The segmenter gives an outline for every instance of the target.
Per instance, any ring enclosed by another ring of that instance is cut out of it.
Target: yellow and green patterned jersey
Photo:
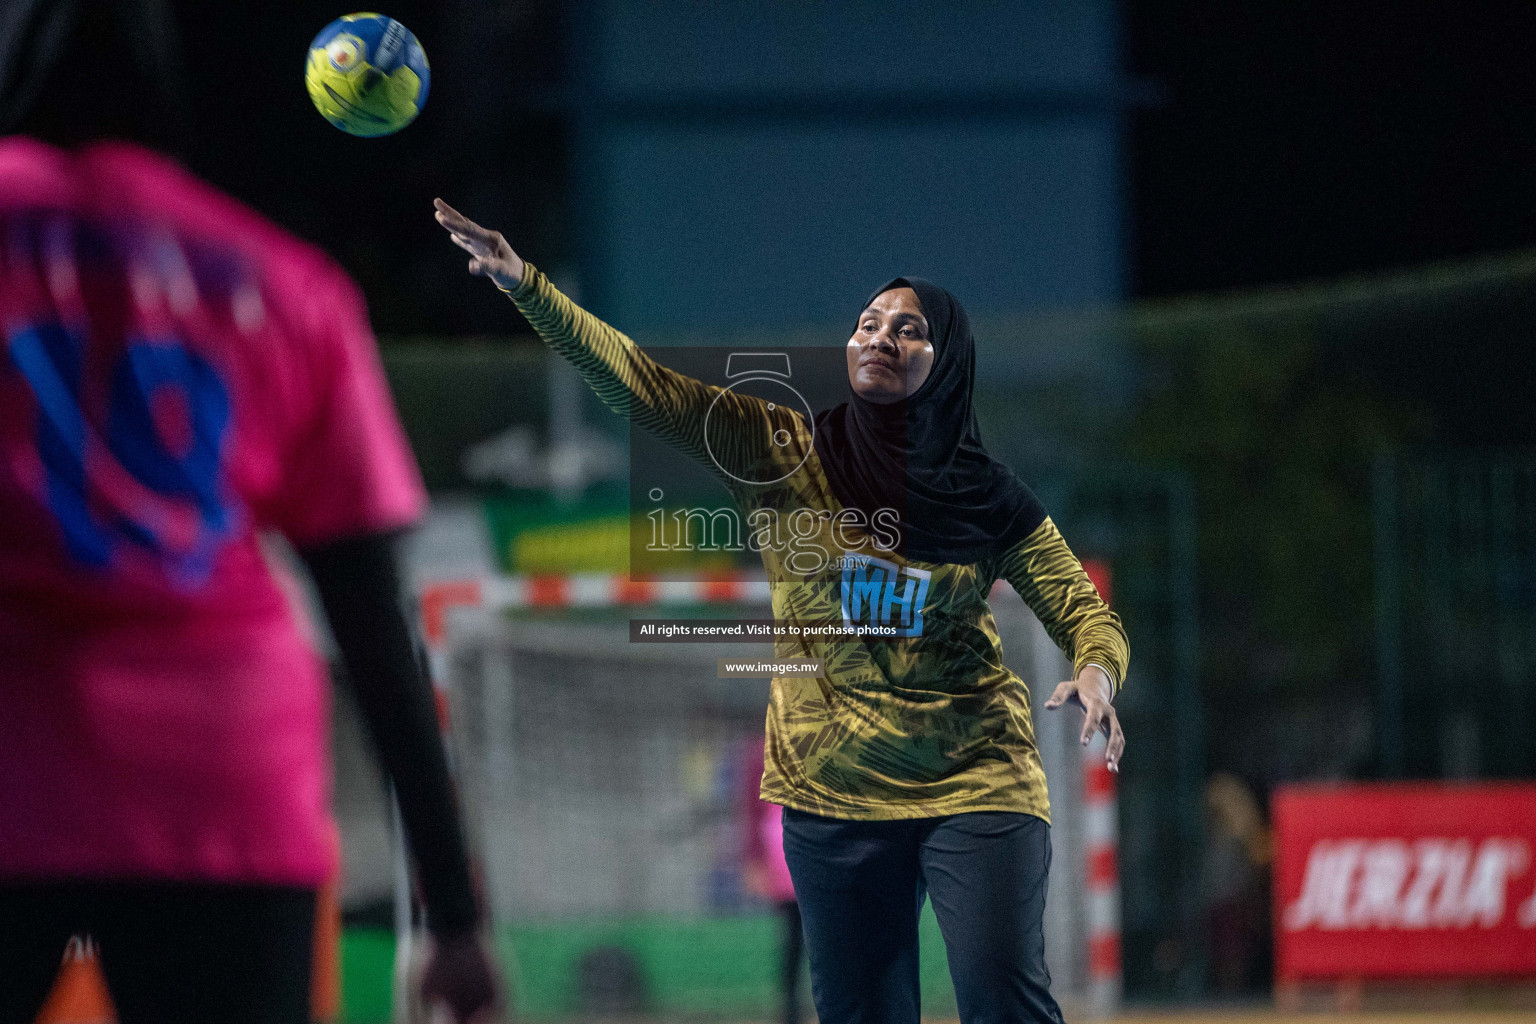
[[[801,635],[776,639],[776,658],[820,659],[824,675],[772,680],[761,796],[769,802],[828,817],[870,820],[916,818],[986,810],[1026,812],[1050,820],[1046,781],[1034,738],[1027,687],[1006,666],[987,597],[996,579],[1011,583],[1078,670],[1090,663],[1104,667],[1118,692],[1130,657],[1124,632],[1049,518],[1014,546],[976,564],[939,564],[906,559],[881,540],[881,524],[866,522],[838,502],[814,449],[812,427],[799,412],[681,375],[647,357],[630,339],[571,302],[531,265],[511,297],[542,338],[570,362],[610,408],[713,471],[745,513],[748,529],[791,525],[800,544],[759,546],[770,582],[775,620],[800,627]],[[826,638],[826,626],[882,626],[891,636],[870,639]]]

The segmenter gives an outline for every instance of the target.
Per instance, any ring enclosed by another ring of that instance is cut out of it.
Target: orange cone
[[[92,940],[73,937],[66,949],[58,977],[36,1020],[36,1024],[116,1024],[116,1015]],[[312,1016],[315,1021],[334,1021],[339,1018],[341,1007],[340,965],[339,960],[341,918],[337,887],[333,881],[321,889],[317,903],[311,1001]]]
[[[116,1015],[91,941],[74,937],[67,948],[58,978],[37,1019],[37,1024],[115,1024]]]

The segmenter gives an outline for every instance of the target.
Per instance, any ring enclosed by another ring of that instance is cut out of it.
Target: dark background
[[[1518,3],[1302,3],[1134,3],[1127,9],[1130,64],[1165,88],[1164,102],[1133,119],[1131,180],[1136,228],[1135,292],[1156,295],[1312,279],[1527,245],[1536,240],[1536,136],[1531,131],[1536,68],[1526,49],[1536,30],[1536,6]]]
[[[1134,116],[1130,133],[1134,296],[1156,296],[1307,281],[1529,246],[1536,242],[1536,133],[1532,132],[1536,69],[1525,48],[1536,35],[1536,5],[1498,2],[1304,3],[1133,3],[1126,9],[1130,65],[1162,86],[1163,102]],[[1438,413],[1444,442],[1474,445],[1529,444],[1536,440],[1536,418],[1525,414],[1525,389],[1536,374],[1536,357],[1522,330],[1492,335],[1474,350],[1429,343],[1406,353],[1387,331],[1374,346],[1350,352],[1353,368],[1384,390],[1422,399]]]
[[[1126,67],[1151,87],[1129,114],[1127,173],[1130,298],[1151,297],[1307,281],[1536,244],[1536,135],[1531,130],[1536,68],[1528,47],[1536,34],[1536,6],[1525,3],[1209,2],[1128,4],[1122,10]],[[299,81],[308,38],[336,14],[334,3],[179,3],[199,137],[189,161],[208,178],[329,249],[363,282],[381,335],[483,333],[517,326],[494,294],[464,286],[456,253],[440,243],[427,209],[439,193],[490,220],[546,265],[573,258],[564,94],[570,82],[569,8],[553,0],[430,3],[402,0],[389,10],[418,33],[433,66],[432,97],[419,121],[398,136],[358,142],[328,126],[311,108]],[[1451,439],[1470,443],[1531,442],[1534,418],[1497,411],[1536,370],[1531,346],[1520,342],[1469,352],[1424,353],[1407,368],[1389,351],[1359,353],[1388,385],[1424,396],[1443,411]]]

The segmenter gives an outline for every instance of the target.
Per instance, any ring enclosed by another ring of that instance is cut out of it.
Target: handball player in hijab
[[[1102,731],[1109,767],[1117,771],[1125,742],[1111,701],[1125,676],[1129,653],[1124,631],[1033,494],[985,448],[972,406],[976,354],[966,313],[949,292],[919,277],[896,278],[867,300],[847,345],[848,401],[809,420],[790,408],[687,377],[654,361],[626,336],[573,303],[505,240],[438,199],[435,218],[470,256],[468,270],[495,282],[554,351],[568,359],[610,408],[710,468],[749,518],[764,509],[821,531],[798,541],[842,554],[806,569],[770,539],[757,546],[771,585],[775,618],[792,626],[776,643],[776,658],[807,662],[808,671],[772,679],[760,797],[783,808],[783,848],[802,916],[818,1018],[824,1024],[915,1024],[919,1020],[918,921],[923,898],[930,898],[944,935],[962,1022],[1061,1022],[1044,961],[1042,922],[1050,857],[1049,804],[1025,685],[1006,668],[987,600],[994,580],[1005,579],[1017,590],[1073,664],[1074,677],[1056,687],[1044,706],[1083,708],[1082,742]],[[880,525],[895,522],[894,545],[880,541]],[[851,631],[827,638],[827,622]]]

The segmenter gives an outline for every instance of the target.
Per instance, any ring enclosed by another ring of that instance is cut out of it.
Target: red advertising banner
[[[1281,982],[1330,978],[1536,977],[1536,785],[1395,784],[1391,785],[1280,788],[1272,799],[1276,844],[1274,916],[1277,976]]]

